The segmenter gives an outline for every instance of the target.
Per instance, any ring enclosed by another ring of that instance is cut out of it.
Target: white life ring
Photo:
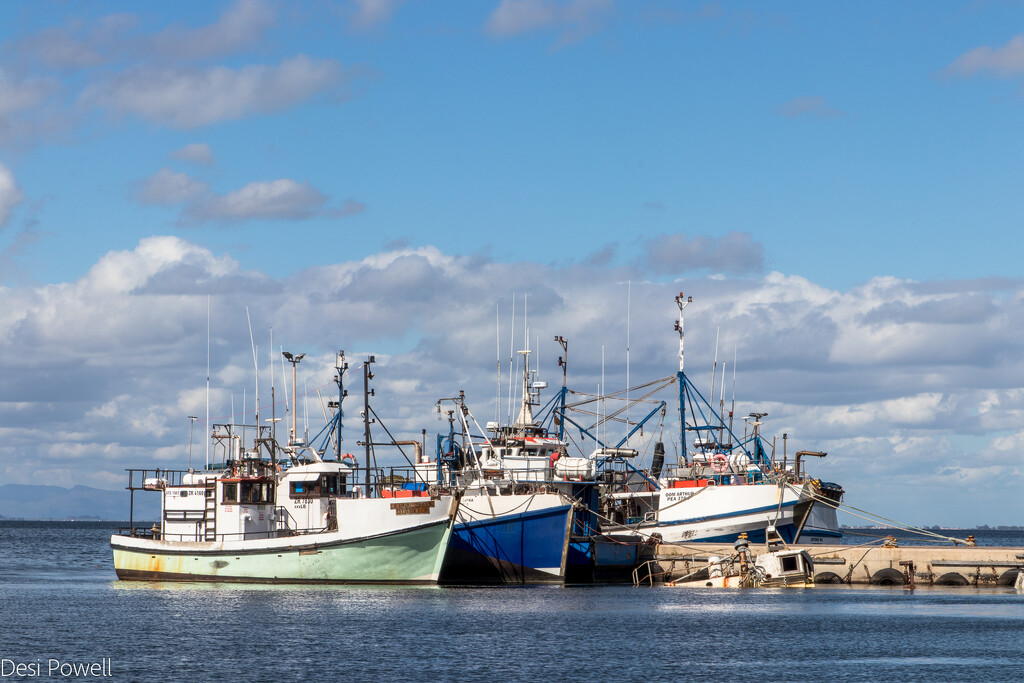
[[[729,464],[728,459],[723,453],[717,453],[711,457],[710,464],[713,471],[717,473],[723,473],[729,469]]]

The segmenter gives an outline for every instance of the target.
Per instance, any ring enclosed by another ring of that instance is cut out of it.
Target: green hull
[[[258,547],[245,547],[244,543],[227,548],[220,544],[168,542],[115,536],[111,539],[116,574],[122,580],[170,581],[211,581],[269,583],[436,583],[448,544],[451,526],[446,520],[395,533],[360,539],[341,539],[332,534],[279,539],[279,544],[260,543]]]

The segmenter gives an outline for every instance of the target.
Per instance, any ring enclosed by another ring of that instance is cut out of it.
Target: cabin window
[[[336,475],[322,475],[320,482],[320,487],[321,495],[326,496],[335,496],[339,495],[339,477]]]
[[[782,571],[785,573],[798,571],[799,568],[797,556],[793,555],[794,556],[785,556],[781,558]]]
[[[332,474],[321,474],[318,479],[311,481],[301,481],[291,482],[290,487],[290,498],[332,497],[341,495],[343,478],[338,475]]]
[[[317,497],[319,494],[319,482],[316,480],[313,481],[300,482],[291,482],[290,486],[291,498],[306,498]]]
[[[252,482],[241,482],[241,494],[240,503],[264,504],[273,502],[273,486],[267,482],[256,481]]]
[[[238,503],[238,487],[236,483],[225,483],[223,486],[223,498],[222,502],[227,503]]]

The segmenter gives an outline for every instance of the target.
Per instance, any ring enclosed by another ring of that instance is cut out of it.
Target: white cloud
[[[196,27],[174,24],[152,32],[135,14],[113,14],[94,19],[70,18],[64,25],[48,27],[35,34],[9,41],[7,54],[13,57],[0,67],[0,146],[16,149],[28,148],[41,141],[72,142],[71,132],[81,125],[90,108],[103,110],[113,119],[136,117],[155,124],[186,130],[257,114],[271,114],[321,96],[343,99],[346,73],[338,61],[296,55],[274,64],[229,65],[204,63],[212,58],[236,55],[251,49],[265,50],[268,32],[277,26],[276,4],[268,0],[235,0],[212,23]],[[383,21],[390,3],[368,3],[365,7],[365,21]],[[63,71],[60,78],[38,75],[53,68]],[[213,160],[194,157],[195,163],[208,164]],[[68,76],[69,69],[82,72]]]
[[[351,24],[354,29],[363,30],[390,21],[398,4],[398,0],[353,0],[355,8],[351,18]]]
[[[555,4],[549,0],[501,0],[500,4],[492,13],[488,20],[487,27],[489,32],[495,35],[505,36],[516,35],[530,31],[549,27],[555,23],[558,15]]]
[[[114,399],[92,409],[86,412],[85,416],[91,418],[95,417],[109,419],[117,417],[120,409],[123,404],[130,401],[131,397],[126,394],[115,397]]]
[[[235,69],[224,67],[201,68],[142,66],[131,69],[109,80],[88,86],[80,97],[84,103],[105,109],[114,114],[132,114],[159,124],[181,129],[190,129],[223,121],[237,119],[253,113],[271,113],[296,104],[339,85],[343,77],[342,65],[332,60],[316,60],[303,55],[281,61],[279,66],[251,65]]]
[[[269,181],[256,181],[223,195],[215,194],[206,183],[197,180],[188,175],[164,168],[138,184],[134,192],[135,198],[145,205],[181,206],[182,224],[211,222],[232,223],[253,220],[303,220],[320,215],[346,217],[365,211],[365,204],[350,199],[337,209],[328,206],[329,197],[307,183],[285,178]]]
[[[948,76],[968,77],[986,73],[997,77],[1008,78],[1024,75],[1024,33],[1013,37],[1002,46],[995,48],[987,46],[979,46],[968,51],[956,58],[943,72]]]
[[[51,136],[66,129],[68,125],[66,117],[60,109],[59,98],[62,89],[59,82],[54,78],[26,76],[0,66],[0,145],[12,148],[24,148],[30,146],[40,138]]]
[[[151,34],[139,33],[141,23],[137,15],[124,13],[106,15],[94,21],[74,19],[61,26],[50,27],[16,42],[18,53],[33,57],[49,67],[64,69],[86,69],[128,58],[134,61],[196,60],[231,54],[259,45],[275,22],[274,6],[266,0],[237,0],[224,10],[214,23],[193,28],[175,24]]]
[[[602,17],[612,6],[611,0],[571,0],[567,2],[558,0],[502,0],[488,18],[486,25],[487,32],[496,37],[509,37],[542,30],[555,30],[561,32],[556,46],[573,43],[596,30]]]
[[[163,168],[155,174],[143,181],[136,194],[137,199],[144,204],[159,205],[175,205],[187,202],[204,195],[208,190],[208,186],[204,183],[198,181],[183,173],[175,172],[167,168]]]
[[[895,363],[920,364],[955,363],[971,352],[984,357],[995,351],[987,348],[995,338],[977,333],[1005,325],[1003,305],[988,296],[971,296],[977,293],[931,292],[915,283],[890,277],[876,278],[844,295],[844,304],[830,316],[837,326],[838,335],[829,355],[834,362],[862,364]]]
[[[210,25],[192,29],[173,26],[144,40],[142,46],[144,53],[178,59],[199,59],[233,53],[258,44],[275,21],[274,6],[266,0],[237,0],[221,14],[217,22]]]
[[[104,16],[92,23],[73,18],[63,25],[47,27],[39,32],[16,41],[14,45],[18,54],[31,57],[46,66],[58,69],[86,69],[110,62],[130,39],[130,33],[138,27],[139,22],[136,16],[122,13]]]
[[[231,259],[214,257],[208,251],[179,238],[167,236],[144,238],[135,250],[111,252],[104,256],[76,285],[82,288],[81,294],[85,299],[108,293],[128,294],[147,283],[151,278],[173,267],[186,263],[195,263],[213,278],[224,277],[235,272],[237,266]]]
[[[23,194],[21,190],[18,186],[15,178],[12,172],[0,163],[0,228],[3,228],[7,223],[13,210],[23,199]]]
[[[186,161],[203,166],[212,166],[215,161],[210,146],[205,143],[192,143],[172,152],[170,156],[175,159]]]
[[[254,182],[223,196],[208,198],[189,207],[188,212],[192,220],[203,221],[217,220],[232,221],[259,219],[282,219],[299,220],[311,217],[321,212],[328,198],[306,183],[300,183],[290,179],[279,179],[274,181]]]
[[[993,449],[1011,453],[1014,457],[1019,458],[1024,455],[1024,430],[1020,430],[1006,436],[1001,436],[994,439],[992,443]]]
[[[827,408],[819,411],[818,416],[823,423],[846,433],[853,433],[869,428],[877,429],[881,425],[887,425],[891,428],[921,425],[932,425],[940,416],[943,398],[942,393],[925,393],[912,396],[906,396],[895,399]]]
[[[0,117],[5,117],[37,108],[59,90],[59,84],[55,79],[47,78],[20,78],[16,76],[8,69],[0,68]]]
[[[355,200],[349,199],[338,209],[332,211],[331,214],[338,217],[345,217],[359,214],[366,210],[366,204]]]

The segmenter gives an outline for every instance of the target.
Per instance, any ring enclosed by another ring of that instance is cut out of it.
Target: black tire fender
[[[879,570],[872,575],[870,581],[872,585],[884,586],[891,585],[898,585],[902,586],[905,582],[903,573],[898,570],[891,568]]]

